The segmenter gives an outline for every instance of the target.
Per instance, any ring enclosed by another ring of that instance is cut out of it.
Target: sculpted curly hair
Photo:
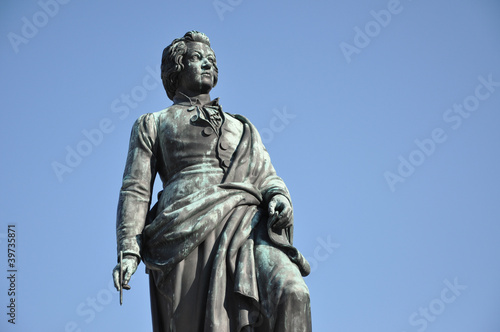
[[[168,97],[173,101],[178,85],[178,77],[180,73],[184,68],[183,61],[183,57],[187,51],[187,42],[200,42],[210,46],[210,42],[208,37],[204,33],[193,30],[188,32],[181,38],[174,39],[170,45],[165,48],[162,55],[161,70],[161,78]],[[218,69],[215,60],[214,62],[215,75],[214,80],[214,87],[217,83],[218,79]]]

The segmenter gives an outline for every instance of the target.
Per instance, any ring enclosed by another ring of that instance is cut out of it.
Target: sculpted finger
[[[278,219],[275,223],[274,226],[277,228],[286,228],[291,226],[293,222],[293,214],[291,209],[288,210],[281,213],[280,214]]]
[[[276,200],[273,199],[269,202],[268,207],[268,212],[270,217],[274,214],[276,205]]]
[[[124,284],[128,284],[129,280],[130,281],[132,274],[136,271],[134,271],[129,267],[131,266],[128,266],[124,268],[123,283]]]
[[[275,223],[274,223],[273,227],[279,229],[283,228],[283,226],[286,221],[284,217],[283,218],[283,214],[279,214],[276,219]]]
[[[287,228],[292,226],[293,224],[293,222],[291,218],[286,218],[286,222],[284,223],[283,228]]]
[[[114,285],[118,292],[120,290],[119,273],[119,268],[118,266],[113,269],[113,277]]]
[[[282,203],[280,207],[280,218],[290,218],[291,208],[288,204]]]
[[[275,224],[277,220],[277,215],[278,214],[274,213],[270,215],[269,214],[268,222],[268,226],[270,227],[274,227]]]
[[[283,218],[290,219],[292,217],[293,211],[290,205],[286,203],[283,204],[283,209],[281,211],[280,216]]]
[[[283,220],[279,220],[275,222],[273,226],[274,229],[282,229]]]

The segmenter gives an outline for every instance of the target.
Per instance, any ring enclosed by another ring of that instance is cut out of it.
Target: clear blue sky
[[[102,1],[60,0],[20,1],[6,0],[0,6],[1,105],[2,199],[0,205],[0,331],[148,331],[151,325],[147,278],[141,264],[120,307],[117,294],[109,289],[115,258],[115,211],[131,126],[140,114],[161,110],[171,104],[158,80],[162,48],[191,29],[203,31],[210,37],[219,65],[219,83],[211,95],[219,98],[225,111],[247,115],[261,131],[277,171],[290,188],[295,210],[295,244],[311,262],[314,272],[305,280],[311,291],[314,331],[369,332],[500,332],[500,308],[500,2],[491,0],[291,1],[204,0],[172,1]],[[16,326],[8,323],[7,225],[16,224]]]

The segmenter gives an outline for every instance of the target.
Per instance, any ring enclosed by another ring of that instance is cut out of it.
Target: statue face
[[[213,88],[216,74],[214,66],[215,56],[212,50],[208,45],[198,42],[189,42],[187,45],[187,51],[183,58],[183,62],[184,68],[180,74],[178,82],[178,89],[184,93],[193,95],[207,93]]]

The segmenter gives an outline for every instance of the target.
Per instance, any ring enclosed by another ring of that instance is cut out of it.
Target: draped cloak
[[[308,316],[305,322],[296,322],[299,331],[310,331],[310,313],[308,297],[289,307],[283,307],[284,290],[290,285],[298,285],[308,293],[301,276],[309,274],[311,267],[292,243],[292,227],[278,231],[268,225],[267,204],[274,195],[281,194],[291,200],[283,180],[277,176],[256,129],[245,117],[223,113],[223,124],[218,133],[203,116],[202,107],[219,107],[217,100],[210,105],[198,105],[192,102],[175,104],[167,109],[156,113],[143,115],[134,124],[119,202],[117,221],[118,250],[142,258],[150,275],[151,299],[154,330],[159,331],[241,331],[244,326],[254,326],[256,331],[273,331],[286,311],[288,320],[301,316]],[[157,204],[150,210],[151,193],[156,172],[160,175],[164,189],[159,195]]]

